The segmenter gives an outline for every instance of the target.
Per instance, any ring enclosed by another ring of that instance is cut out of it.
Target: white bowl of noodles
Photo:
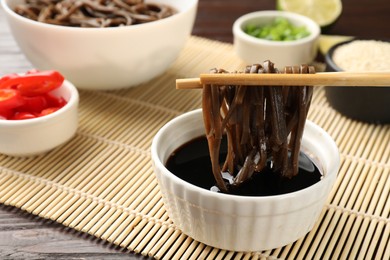
[[[56,25],[35,21],[18,14],[14,10],[15,6],[24,2],[24,0],[3,0],[1,3],[6,15],[7,20],[13,35],[20,48],[33,66],[41,70],[52,69],[58,70],[77,87],[81,89],[107,90],[131,87],[148,81],[165,72],[176,59],[180,53],[191,33],[196,14],[198,0],[164,0],[144,1],[168,5],[177,11],[174,15],[156,21],[126,26],[103,28],[87,28]]]
[[[340,161],[337,147],[331,137],[322,129],[310,121],[306,122],[301,148],[318,166],[323,175],[320,181],[306,188],[293,192],[279,195],[267,196],[244,196],[219,193],[199,187],[183,180],[167,169],[166,162],[169,157],[176,149],[189,141],[205,134],[203,123],[202,111],[198,109],[184,114],[172,120],[160,129],[152,142],[151,153],[154,169],[168,214],[175,224],[182,232],[196,240],[211,246],[227,250],[242,251],[255,251],[266,250],[284,246],[295,241],[304,236],[313,228],[318,219],[331,190],[336,178]]]

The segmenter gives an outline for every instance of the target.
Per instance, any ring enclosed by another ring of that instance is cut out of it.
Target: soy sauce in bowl
[[[255,175],[251,180],[245,183],[238,188],[234,189],[232,194],[246,196],[267,196],[284,194],[300,190],[310,186],[320,181],[322,175],[315,164],[301,151],[300,158],[300,163],[298,175],[290,179],[283,178],[278,174],[274,173],[269,164],[267,168],[260,173]],[[209,153],[207,140],[205,136],[200,136],[184,144],[174,151],[169,157],[166,163],[167,169],[178,177],[196,186],[210,190],[215,190],[215,180],[212,173],[211,163]],[[220,157],[221,159],[226,157],[227,145],[226,137],[222,141]]]

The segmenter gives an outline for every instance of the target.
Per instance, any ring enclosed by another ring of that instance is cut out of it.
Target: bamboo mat
[[[231,252],[210,247],[193,240],[180,232],[171,221],[165,210],[150,161],[150,147],[153,136],[164,123],[184,112],[200,107],[200,90],[175,90],[175,78],[195,77],[215,66],[229,70],[241,69],[245,67],[234,54],[231,45],[192,36],[180,57],[165,74],[141,86],[125,90],[100,92],[80,91],[80,115],[79,128],[75,137],[64,145],[44,155],[32,158],[16,158],[0,155],[0,203],[17,207],[39,216],[54,220],[67,226],[148,256],[165,259],[328,259],[390,259],[390,125],[381,126],[356,122],[342,116],[330,108],[326,101],[323,88],[316,88],[309,118],[329,132],[339,146],[342,162],[337,182],[314,229],[303,238],[285,247],[267,251],[246,253]],[[9,67],[12,72],[24,69],[29,64],[18,61],[18,55],[14,55]]]

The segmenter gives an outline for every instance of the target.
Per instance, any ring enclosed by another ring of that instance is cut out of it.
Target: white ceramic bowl
[[[35,68],[42,70],[58,70],[71,82],[81,89],[89,89],[106,90],[130,87],[147,81],[165,72],[178,56],[191,32],[195,18],[198,0],[154,0],[149,2],[162,3],[172,6],[179,12],[172,16],[158,21],[136,25],[111,28],[80,28],[52,25],[34,21],[23,17],[15,13],[12,8],[23,0],[2,0],[1,2],[13,35],[22,51]]]
[[[75,86],[68,81],[65,80],[61,87],[51,92],[54,96],[62,97],[67,101],[66,105],[60,109],[48,115],[31,119],[21,120],[0,120],[0,153],[13,156],[29,156],[41,154],[50,150],[66,142],[74,136],[78,126],[78,109],[79,95]]]
[[[234,49],[237,55],[247,64],[261,63],[265,60],[271,60],[277,68],[281,69],[288,66],[304,64],[308,64],[314,60],[316,56],[318,48],[317,44],[320,33],[320,27],[311,19],[301,15],[289,12],[281,11],[259,11],[246,14],[238,18],[233,25],[234,45]],[[249,35],[242,30],[249,24],[262,25],[271,23],[276,17],[283,17],[289,20],[294,26],[305,26],[310,33],[310,35],[301,39],[293,41],[272,41],[264,39],[260,39]]]
[[[173,151],[183,144],[198,136],[204,135],[203,120],[201,110],[196,110],[180,116],[167,123],[157,134],[153,141],[151,149],[152,160],[159,185],[168,214],[178,228],[194,239],[211,246],[228,250],[243,251],[254,251],[265,250],[280,247],[293,242],[302,237],[311,230],[318,218],[335,181],[340,162],[338,150],[335,143],[325,131],[311,122],[307,122],[302,142],[302,149],[318,165],[324,176],[321,181],[305,189],[299,191],[281,195],[262,197],[251,197],[231,195],[213,192],[196,186],[184,181],[173,174],[164,166],[167,159]]]

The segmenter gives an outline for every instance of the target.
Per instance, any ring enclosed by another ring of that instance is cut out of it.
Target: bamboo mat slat
[[[0,155],[0,203],[17,207],[44,218],[50,219],[146,256],[162,259],[230,259],[390,259],[390,126],[366,124],[347,119],[335,111],[327,104],[323,88],[316,88],[311,109],[308,117],[329,132],[339,146],[342,161],[336,184],[316,224],[311,232],[294,243],[281,248],[262,252],[231,252],[204,245],[181,233],[172,222],[166,213],[150,162],[150,147],[152,139],[160,127],[175,116],[200,107],[200,90],[175,90],[175,78],[195,77],[215,67],[231,70],[241,69],[245,67],[234,54],[231,45],[191,36],[182,54],[166,73],[136,88],[99,92],[80,90],[80,117],[78,133],[71,141],[46,154],[31,158],[17,158]],[[31,67],[18,53],[16,60],[5,56],[2,61],[12,60],[9,70],[1,73],[24,71]],[[17,48],[10,43],[9,48]]]

